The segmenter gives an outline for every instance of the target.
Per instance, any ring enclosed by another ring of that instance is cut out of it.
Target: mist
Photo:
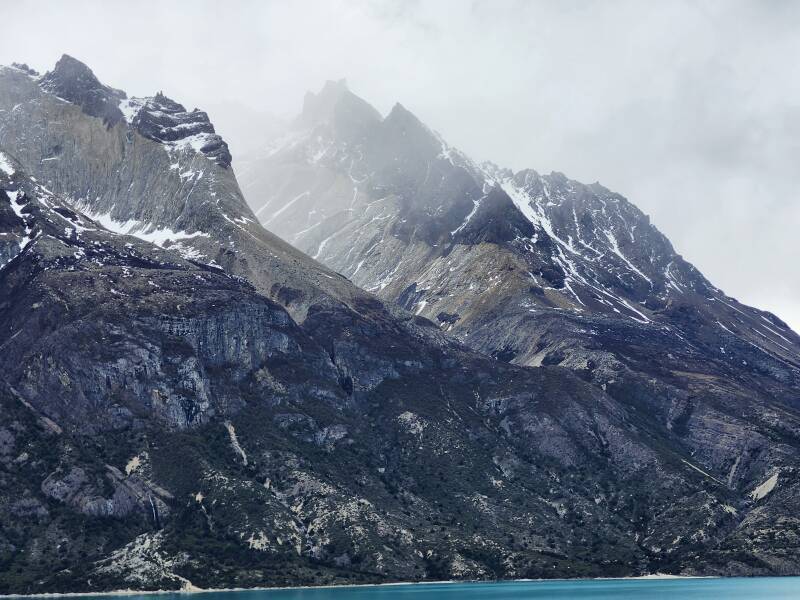
[[[0,42],[0,64],[22,61],[44,72],[65,52],[87,63],[104,83],[126,90],[129,95],[150,95],[159,90],[188,106],[206,109],[238,160],[262,146],[300,110],[306,90],[318,90],[327,79],[346,78],[351,89],[385,113],[397,100],[475,160],[489,160],[516,169],[556,170],[584,182],[598,181],[632,200],[713,283],[741,301],[773,312],[800,331],[800,271],[796,264],[800,218],[800,4],[789,2],[575,2],[451,1],[245,2],[38,2],[2,0],[0,6],[5,27]]]

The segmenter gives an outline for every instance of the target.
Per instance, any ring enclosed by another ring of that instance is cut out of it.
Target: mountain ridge
[[[261,228],[245,201],[234,172],[201,148],[141,134],[126,118],[111,124],[80,106],[43,90],[28,70],[0,67],[0,346],[3,350],[0,405],[6,418],[0,429],[0,591],[90,591],[467,579],[620,575],[659,572],[747,575],[797,573],[800,415],[791,401],[792,370],[764,359],[765,372],[706,370],[708,351],[696,333],[683,345],[673,333],[603,313],[588,321],[577,311],[544,309],[540,367],[509,364],[519,353],[504,346],[512,332],[498,326],[495,358],[469,349],[447,326],[465,321],[464,315],[444,314],[439,327],[423,316],[428,302],[445,313],[422,279],[398,288],[403,302],[376,298]],[[391,261],[470,258],[463,264],[508,286],[496,271],[520,273],[527,292],[552,303],[570,293],[534,288],[513,249],[519,245],[508,215],[522,232],[538,233],[503,190],[491,192],[469,174],[473,164],[401,107],[379,131],[350,127],[352,112],[341,113],[347,140],[301,139],[273,157],[286,168],[283,217],[315,195],[293,196],[292,182],[322,169],[318,189],[337,188],[343,210],[328,216],[348,224],[353,213],[396,223],[393,235],[366,240]],[[312,251],[329,262],[340,241],[324,231]],[[455,247],[435,247],[474,212]],[[553,279],[584,276],[543,260]],[[536,243],[553,255],[559,240],[543,235]],[[379,273],[366,252],[353,267]],[[501,324],[511,300],[494,304]],[[585,345],[588,330],[597,331],[596,348]],[[441,201],[453,189],[459,196],[450,207]],[[620,264],[622,284],[636,277]],[[413,257],[403,247],[427,248]],[[749,394],[745,379],[763,391]]]
[[[438,144],[438,163],[450,163],[453,172],[466,171],[472,176],[471,207],[463,201],[464,189],[439,191],[437,210],[455,210],[460,221],[450,230],[439,229],[439,239],[425,239],[430,247],[458,243],[458,233],[466,230],[486,192],[482,188],[500,188],[523,217],[539,231],[527,238],[535,245],[537,238],[542,237],[542,244],[553,248],[544,276],[535,283],[556,286],[571,306],[579,308],[587,302],[593,303],[592,311],[621,312],[634,319],[650,320],[635,304],[642,302],[651,290],[645,304],[646,310],[662,310],[669,300],[687,290],[710,297],[717,293],[721,302],[731,301],[674,251],[667,238],[651,224],[649,218],[623,197],[598,184],[583,185],[555,172],[543,177],[530,168],[514,173],[488,163],[477,165],[412,116],[417,131],[426,133],[428,151],[423,154],[430,165]],[[325,239],[317,231],[326,230],[324,219],[317,218],[321,209],[308,197],[292,206],[279,207],[281,219],[270,217],[270,225],[290,241],[313,256],[321,257],[320,246]],[[335,138],[330,141],[332,158],[319,169],[345,170],[337,162],[351,162],[347,168],[356,198],[360,193],[371,197],[366,206],[370,211],[372,199],[392,190],[383,174],[371,171],[373,165],[358,166],[355,154],[369,148],[369,142],[347,155],[349,142],[340,142]],[[758,311],[770,325],[785,331],[793,348],[783,348],[796,363],[800,350],[797,335],[781,320],[765,311]],[[598,282],[597,277],[586,279],[587,264],[604,259],[603,271],[613,272],[624,294],[616,294],[608,281]],[[627,257],[625,252],[636,252],[633,230],[642,230],[649,251],[660,255]],[[316,195],[323,198],[316,203],[323,206],[331,205],[340,211],[331,217],[336,226],[341,225],[342,214],[353,209],[337,204],[338,200],[324,198],[324,189]],[[372,282],[364,277],[367,259],[358,270],[357,284],[376,291],[377,275]],[[766,335],[779,352],[783,334],[765,328],[754,335]],[[372,172],[365,186],[356,185],[352,175],[354,169]],[[346,264],[333,261],[331,265],[352,278],[357,262]],[[403,144],[389,163],[392,169],[403,152],[419,149],[419,144]],[[286,218],[293,210],[299,217],[310,212],[317,222],[290,222]],[[296,146],[304,134],[299,131],[290,143],[294,157],[299,156]],[[507,214],[503,220],[529,226],[516,215]],[[280,201],[280,195],[263,192],[260,196]],[[391,235],[398,234],[403,225],[393,222]],[[414,185],[424,185],[430,172],[418,178]],[[727,320],[742,306],[737,304],[728,310]],[[508,203],[495,203],[497,210],[508,211]],[[434,217],[429,208],[416,207],[428,217]],[[278,162],[274,148],[266,161]],[[278,171],[265,176],[280,180],[282,173]],[[269,205],[255,206],[258,213],[269,210]],[[604,214],[607,203],[611,203],[612,215]],[[245,181],[250,190],[258,190],[258,185]],[[416,224],[416,235],[428,224]],[[415,198],[425,194],[420,188],[415,188]],[[552,188],[559,198],[546,196]],[[574,292],[575,283],[587,289]],[[579,224],[576,209],[580,210],[583,222]],[[315,154],[310,163],[320,161]],[[382,122],[391,120],[391,112]],[[730,320],[723,324],[732,329]],[[505,244],[515,240],[501,239]],[[444,208],[449,201],[452,209]]]

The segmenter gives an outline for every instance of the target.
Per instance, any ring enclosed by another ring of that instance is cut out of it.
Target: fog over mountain
[[[731,295],[775,313],[800,330],[800,272],[792,263],[797,250],[800,116],[796,100],[800,91],[798,20],[800,5],[788,2],[576,2],[567,4],[554,2],[239,2],[231,6],[202,1],[164,5],[154,2],[128,3],[34,2],[0,1],[6,27],[0,43],[0,64],[22,59],[43,72],[65,51],[91,64],[101,80],[114,82],[134,94],[151,93],[154,83],[173,96],[208,110],[236,157],[256,147],[274,131],[276,119],[293,117],[307,89],[317,90],[325,80],[346,77],[350,87],[384,113],[398,100],[475,159],[490,159],[515,169],[532,166],[541,172],[560,171],[585,182],[598,181],[636,201],[683,254]]]
[[[795,89],[793,6],[697,2],[647,9],[644,3],[365,2],[224,3],[0,2],[0,370],[0,594],[173,590],[191,591],[317,585],[689,576],[799,576],[800,562],[800,336],[781,316],[798,326]]]

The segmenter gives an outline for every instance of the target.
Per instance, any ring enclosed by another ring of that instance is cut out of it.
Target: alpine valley
[[[629,201],[597,184],[584,185],[557,173],[517,172],[471,161],[398,104],[385,118],[337,81],[308,96],[300,115],[279,139],[239,163],[206,114],[160,94],[138,99],[98,81],[88,66],[66,55],[44,76],[21,64],[0,68],[0,594],[243,587],[402,581],[631,576],[652,573],[696,575],[800,575],[800,337],[774,315],[742,305],[707,281]]]

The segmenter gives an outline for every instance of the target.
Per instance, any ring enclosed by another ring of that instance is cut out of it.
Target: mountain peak
[[[227,143],[218,135],[206,112],[196,108],[191,111],[159,91],[156,95],[140,104],[130,122],[133,128],[146,138],[163,143],[173,145],[189,146],[201,152],[224,168],[231,166],[232,158]]]
[[[396,102],[393,106],[387,118],[393,115],[412,115],[412,113],[405,108],[400,102]]]
[[[203,154],[225,169],[231,165],[232,158],[226,142],[217,133],[207,114],[199,109],[188,110],[181,104],[159,91],[154,96],[145,98],[129,98],[125,92],[102,84],[90,68],[86,64],[65,53],[51,71],[47,72],[38,83],[42,90],[80,107],[85,114],[102,119],[109,128],[123,121],[147,138],[169,146],[187,148]]]
[[[439,138],[438,134],[436,134],[412,112],[399,102],[396,102],[384,120],[384,124],[390,128],[397,128],[418,130],[427,137]],[[441,143],[440,139],[437,143]]]
[[[322,94],[327,90],[331,92],[338,92],[349,91],[347,84],[346,78],[342,78],[337,80],[327,80],[323,87]]]
[[[436,156],[444,151],[443,141],[426,125],[415,115],[397,101],[383,122],[384,135],[396,142],[400,139],[414,153],[431,157]]]
[[[65,53],[59,59],[51,72],[55,74],[77,75],[89,77],[99,84],[99,82],[91,69],[83,62]]]
[[[64,54],[55,65],[52,71],[47,72],[43,77],[40,84],[42,89],[79,106],[87,115],[102,118],[107,125],[111,126],[123,119],[123,115],[119,108],[119,102],[127,97],[123,91],[103,85],[88,66],[69,55]]]
[[[333,127],[339,135],[346,137],[355,137],[363,133],[364,129],[381,121],[381,115],[372,105],[350,91],[344,78],[336,81],[328,80],[318,93],[307,92],[304,99],[303,110],[295,123],[301,127],[311,128],[321,125],[328,125]]]

